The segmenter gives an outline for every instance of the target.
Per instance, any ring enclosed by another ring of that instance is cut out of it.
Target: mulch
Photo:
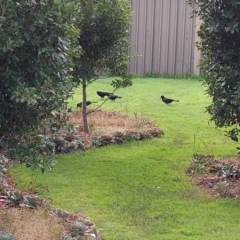
[[[240,157],[238,156],[227,159],[218,159],[208,155],[205,156],[201,155],[201,160],[195,158],[193,160],[192,167],[194,164],[194,168],[191,168],[191,164],[186,171],[189,175],[193,184],[201,187],[205,189],[212,197],[217,198],[223,198],[228,197],[238,199],[240,199]]]

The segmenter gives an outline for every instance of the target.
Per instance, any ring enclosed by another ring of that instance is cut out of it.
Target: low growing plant
[[[234,177],[238,177],[240,176],[240,172],[238,168],[237,170],[234,166],[228,165],[221,165],[223,166],[219,169],[218,173],[224,177],[229,178]]]
[[[198,76],[193,74],[189,72],[188,72],[184,74],[172,74],[164,73],[150,72],[146,72],[143,76],[143,78],[163,78],[180,79],[200,79],[201,77],[202,76]]]
[[[1,232],[0,233],[0,239],[3,240],[17,240],[14,235],[8,232],[3,231]]]
[[[211,163],[214,158],[212,155],[196,154],[193,155],[193,160],[191,164],[187,167],[187,173],[206,173],[208,171],[208,167],[209,167]]]
[[[215,190],[220,196],[225,197],[228,195],[228,186],[227,182],[223,181],[221,182],[216,183],[215,188]]]

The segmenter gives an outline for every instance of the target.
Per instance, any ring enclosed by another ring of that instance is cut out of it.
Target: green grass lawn
[[[125,114],[136,115],[150,119],[164,129],[165,135],[159,139],[129,142],[122,145],[89,150],[83,153],[57,156],[56,170],[52,173],[33,173],[23,166],[15,166],[12,170],[12,174],[17,177],[18,186],[28,186],[32,180],[34,186],[41,184],[49,187],[50,193],[39,189],[39,194],[49,199],[53,206],[72,212],[79,212],[89,217],[95,222],[103,237],[108,240],[176,240],[182,239],[197,240],[239,240],[240,219],[239,202],[233,199],[213,199],[202,189],[192,186],[185,172],[186,166],[190,163],[193,153],[204,153],[224,157],[237,155],[236,144],[224,136],[224,129],[216,129],[213,123],[209,123],[209,115],[205,112],[205,108],[211,101],[205,94],[204,86],[198,80],[174,79],[155,79],[139,78],[134,80],[133,87],[119,90],[115,94],[124,97],[113,102],[107,101],[103,108],[109,110],[118,110]],[[100,102],[103,101],[97,96],[96,91],[111,91],[110,80],[101,80],[89,86],[88,93],[88,100]],[[168,106],[163,103],[160,98],[161,94],[181,101]],[[75,107],[77,102],[81,101],[80,89],[78,89],[74,99],[69,103]]]

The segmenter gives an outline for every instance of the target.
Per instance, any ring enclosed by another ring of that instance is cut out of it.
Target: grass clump
[[[211,155],[197,154],[195,153],[193,156],[193,160],[190,165],[186,168],[187,173],[204,173],[208,172],[208,168],[212,162],[214,158],[215,157]]]
[[[12,208],[8,209],[2,209],[0,212],[0,227],[5,231],[11,232],[16,238],[3,238],[3,235],[0,234],[0,239],[3,240],[17,239],[18,240],[31,240],[35,239],[48,240],[54,240],[59,239],[64,229],[63,223],[56,219],[50,216],[48,211],[43,208],[39,208],[36,210],[25,208],[19,209],[21,208]]]

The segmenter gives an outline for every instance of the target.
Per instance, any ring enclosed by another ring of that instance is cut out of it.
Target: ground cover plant
[[[205,107],[210,103],[210,99],[206,97],[204,87],[198,80],[184,79],[163,79],[139,78],[134,80],[132,88],[120,90],[116,93],[124,98],[114,101],[106,101],[102,108],[110,111],[117,110],[128,115],[141,114],[163,128],[165,133],[163,137],[149,140],[128,142],[124,144],[92,149],[79,153],[58,156],[55,172],[42,174],[30,171],[23,166],[17,166],[11,169],[11,173],[17,179],[17,188],[22,189],[40,185],[48,187],[49,191],[35,187],[39,195],[47,198],[53,206],[72,212],[80,212],[92,219],[104,238],[113,240],[128,239],[144,239],[148,240],[167,239],[223,239],[234,240],[238,238],[239,220],[239,201],[230,198],[216,199],[211,196],[204,190],[193,185],[185,172],[191,161],[194,153],[204,153],[224,157],[237,156],[237,145],[224,135],[224,129],[216,129],[213,123],[209,123],[209,116],[205,111]],[[97,107],[103,100],[96,94],[96,90],[111,91],[110,80],[104,79],[89,87],[88,100],[97,101],[90,108]],[[161,101],[160,95],[177,99],[181,102],[175,102],[168,106]],[[75,110],[79,97],[73,99],[70,103]],[[80,88],[75,95],[79,96]]]

